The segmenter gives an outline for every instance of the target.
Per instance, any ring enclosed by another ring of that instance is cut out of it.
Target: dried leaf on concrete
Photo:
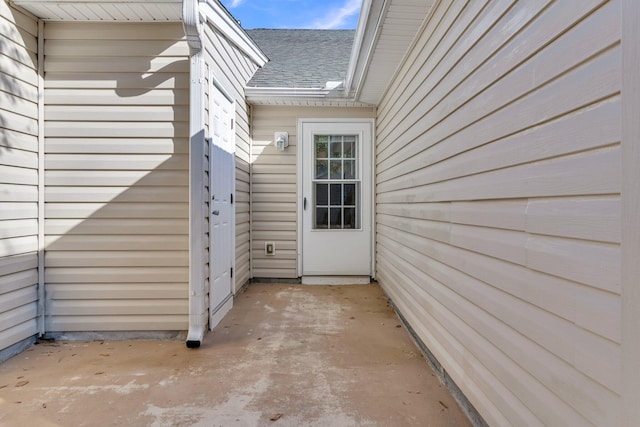
[[[277,414],[273,414],[270,418],[270,421],[275,421],[279,420],[282,416],[284,414],[279,413],[275,413]]]

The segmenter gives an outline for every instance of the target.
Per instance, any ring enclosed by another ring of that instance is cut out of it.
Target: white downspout
[[[198,0],[183,0],[183,25],[190,52],[190,116],[189,126],[190,138],[189,161],[190,169],[189,192],[189,324],[186,345],[190,348],[196,348],[200,346],[206,330],[208,315],[206,303],[205,284],[204,248],[202,240],[205,235],[205,219],[203,214],[204,198],[204,150],[205,144],[204,117],[204,73],[205,63],[201,37],[202,29],[198,4]]]

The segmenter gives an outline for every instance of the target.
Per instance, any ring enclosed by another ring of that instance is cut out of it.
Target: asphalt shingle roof
[[[349,62],[355,30],[317,30],[295,29],[258,29],[246,31],[249,35],[261,49],[270,60],[263,68],[258,70],[247,85],[251,87],[315,88],[323,88],[328,81],[340,81],[345,79]]]

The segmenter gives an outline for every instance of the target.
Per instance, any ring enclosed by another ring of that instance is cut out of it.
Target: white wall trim
[[[233,126],[232,130],[234,137],[233,144],[232,169],[233,173],[232,186],[232,206],[231,221],[232,239],[233,243],[231,250],[232,281],[232,294],[235,296],[237,288],[238,289],[236,281],[237,277],[236,258],[236,206],[237,202],[236,185],[237,174],[236,171],[237,164],[236,160],[237,140],[237,135],[236,131],[237,127],[237,110],[236,112],[237,105],[234,99],[231,99],[231,108],[233,112]]]
[[[253,206],[253,160],[254,135],[253,118],[253,106],[250,104],[247,105],[248,111],[249,133],[249,162],[248,166],[249,170],[249,279],[254,279],[253,268],[253,213],[254,215]]]
[[[622,426],[636,426],[640,417],[640,334],[637,329],[640,324],[640,221],[638,217],[640,210],[640,138],[640,122],[637,115],[640,110],[640,75],[637,70],[640,59],[640,3],[636,0],[623,0],[621,8],[622,32],[622,186],[622,285],[622,407]]]
[[[45,300],[46,296],[45,291],[45,229],[44,225],[45,217],[45,182],[44,178],[45,170],[45,149],[44,145],[45,141],[44,104],[44,21],[38,19],[37,61],[38,77],[38,253],[37,257],[38,261],[38,298],[37,309],[38,317],[37,324],[38,332],[41,336],[46,332],[45,327]]]
[[[371,226],[371,275],[372,279],[376,279],[376,205],[376,196],[377,192],[376,187],[376,124],[375,119],[371,119],[371,142],[372,146],[371,151],[371,185],[372,189],[371,206],[372,223]],[[376,114],[377,116],[377,109]]]
[[[232,238],[233,244],[231,248],[232,284],[232,293],[235,297],[238,287],[236,282],[237,278],[236,257],[236,216],[237,215],[236,210],[237,197],[236,192],[236,182],[237,176],[236,169],[237,165],[236,158],[235,146],[234,146],[232,171],[234,175],[232,182],[232,199],[233,197],[231,220]],[[234,116],[234,125],[232,130],[236,136],[236,120]],[[234,101],[232,105],[234,113],[235,111],[236,105]]]
[[[296,170],[297,192],[296,196],[297,206],[296,236],[297,244],[297,258],[296,275],[301,278],[302,272],[302,233],[303,227],[302,223],[303,219],[302,201],[303,195],[303,183],[302,179],[303,173],[303,143],[304,143],[302,127],[306,120],[304,119],[298,119],[297,128],[297,132],[298,138],[297,142],[296,163],[297,167]]]

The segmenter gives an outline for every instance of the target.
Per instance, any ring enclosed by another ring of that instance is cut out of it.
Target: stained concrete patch
[[[451,397],[429,369],[376,285],[313,286],[268,284],[251,286],[236,298],[233,309],[197,350],[188,350],[182,341],[58,342],[40,344],[0,365],[0,425],[85,426],[107,425],[144,426],[464,426],[470,425]]]

